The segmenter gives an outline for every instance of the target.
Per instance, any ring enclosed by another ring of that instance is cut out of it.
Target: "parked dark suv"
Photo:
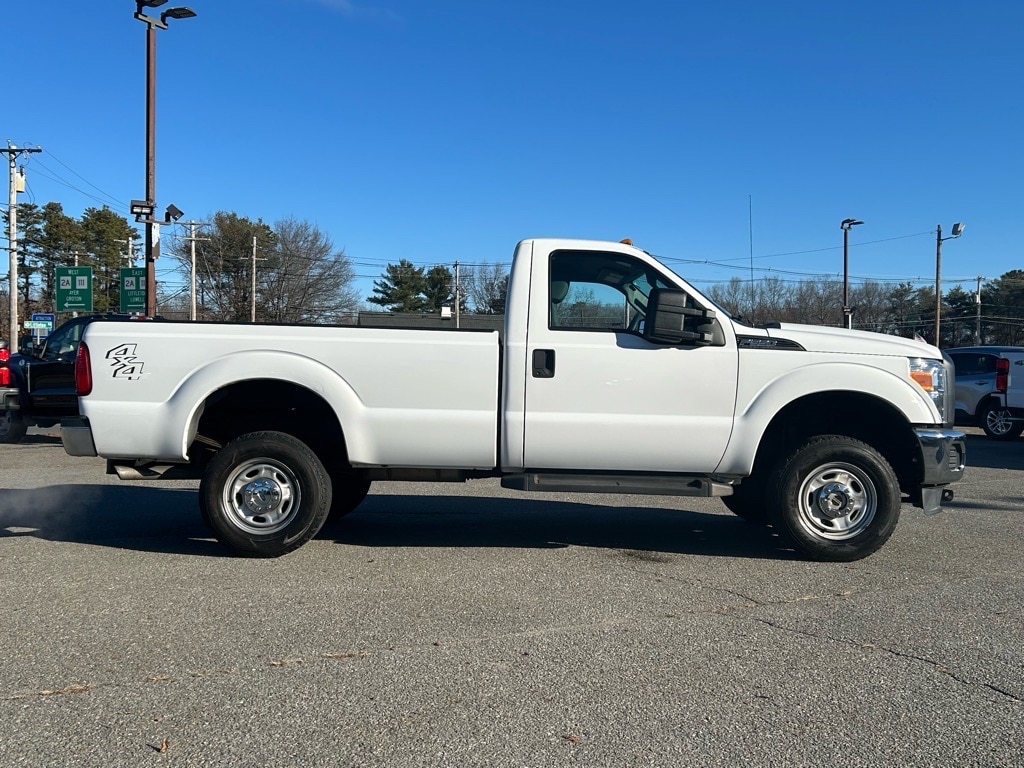
[[[61,417],[78,415],[78,403],[75,390],[74,365],[80,340],[86,325],[96,319],[113,320],[145,319],[134,315],[110,313],[85,315],[70,319],[52,332],[38,349],[28,350],[24,353],[6,354],[6,343],[0,354],[0,443],[16,443],[21,441],[30,426],[49,427],[59,424]]]

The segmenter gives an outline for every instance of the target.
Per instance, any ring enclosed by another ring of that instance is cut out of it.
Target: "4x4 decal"
[[[113,378],[122,378],[132,380],[141,379],[144,363],[136,357],[136,344],[122,344],[106,352],[105,358],[111,361],[110,365],[113,369]]]

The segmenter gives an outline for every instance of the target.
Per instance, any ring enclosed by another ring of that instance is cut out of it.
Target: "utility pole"
[[[981,337],[981,283],[984,278],[982,276],[978,276],[975,300],[976,306],[975,340],[976,345],[981,345],[982,342]]]
[[[189,235],[186,239],[190,244],[191,269],[190,274],[190,320],[194,322],[197,318],[196,289],[196,241],[209,241],[211,238],[197,238],[195,232],[197,226],[206,226],[205,222],[196,222],[191,219],[188,223],[189,229]],[[255,247],[255,238],[254,240],[254,249]]]
[[[454,290],[455,312],[455,326],[457,330],[460,326],[460,299],[459,261],[454,262]]]
[[[134,244],[132,238],[129,237],[125,239],[118,239],[117,242],[126,244],[126,252],[121,256],[127,261],[130,266],[134,266],[134,261],[135,257],[134,252]]]
[[[8,155],[10,174],[8,221],[9,261],[10,336],[9,349],[12,354],[18,352],[18,332],[19,328],[18,305],[17,197],[19,189],[19,177],[17,165],[17,159],[23,153],[34,153],[41,152],[41,148],[19,148],[8,142],[8,146],[0,150]]]

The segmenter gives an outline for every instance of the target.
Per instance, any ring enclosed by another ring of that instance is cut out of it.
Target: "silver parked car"
[[[1024,347],[1006,346],[978,346],[943,350],[955,364],[955,389],[956,423],[980,426],[989,437],[1000,439],[1012,439],[1024,432],[1024,422],[1017,410],[1008,404],[1008,390],[1011,385],[1015,391],[1024,385],[1024,375],[1016,372],[1016,377],[1023,381],[1013,381],[1013,376],[1010,372],[1011,362],[1017,365],[1024,356]]]

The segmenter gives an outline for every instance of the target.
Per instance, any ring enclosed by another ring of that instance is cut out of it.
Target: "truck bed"
[[[497,464],[499,341],[497,332],[457,332],[438,330],[204,323],[135,324],[96,322],[89,326],[84,339],[90,351],[94,381],[92,395],[82,399],[83,414],[94,426],[93,438],[98,455],[110,458],[128,456],[171,461],[184,461],[200,414],[180,406],[185,403],[200,403],[223,386],[243,380],[286,377],[325,399],[345,426],[349,459],[355,467],[410,466],[493,469]],[[117,428],[128,421],[149,425],[147,430]]]

